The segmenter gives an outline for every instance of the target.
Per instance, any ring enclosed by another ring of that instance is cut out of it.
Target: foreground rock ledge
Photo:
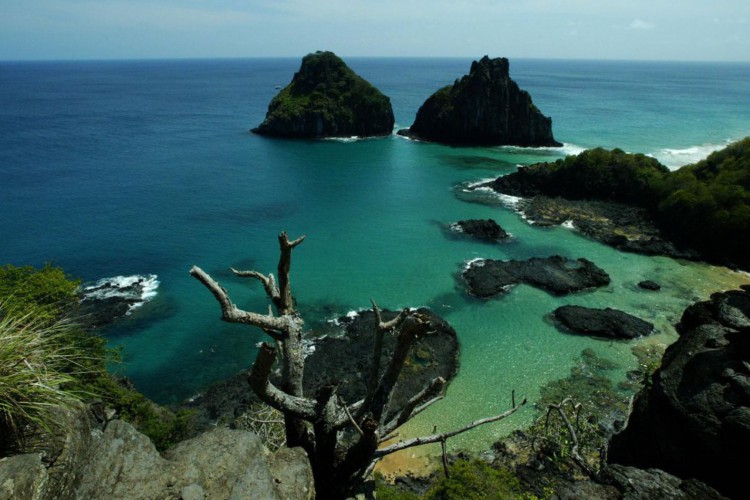
[[[469,293],[481,298],[488,298],[503,292],[513,285],[523,283],[545,290],[555,295],[564,295],[589,288],[605,286],[610,283],[609,274],[584,257],[574,260],[556,255],[546,258],[533,258],[523,261],[505,261],[485,259],[471,262],[463,273],[463,277],[467,284]]]
[[[575,333],[592,336],[613,339],[631,339],[651,334],[654,329],[654,325],[635,316],[612,308],[598,309],[572,305],[558,307],[553,313],[554,318],[567,329]]]
[[[750,447],[750,286],[746,285],[740,290],[714,294],[709,301],[697,303],[686,309],[678,326],[680,338],[667,349],[660,368],[653,375],[651,388],[641,392],[637,398],[627,428],[611,440],[609,458],[611,462],[644,468],[655,467],[681,477],[693,477],[704,481],[729,497],[742,498],[747,494],[748,451]]]
[[[454,83],[439,90],[429,97],[419,109],[414,123],[409,129],[399,130],[399,134],[417,139],[453,145],[479,145],[484,146],[511,145],[527,147],[554,146],[563,146],[553,138],[551,119],[543,115],[533,103],[530,94],[522,89],[509,77],[509,59],[484,56],[481,60],[472,62],[470,73]]]

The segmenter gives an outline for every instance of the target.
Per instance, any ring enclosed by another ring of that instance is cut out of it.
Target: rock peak
[[[301,65],[290,83],[275,96],[269,105],[265,120],[251,132],[265,135],[300,138],[341,137],[357,136],[361,137],[391,135],[394,119],[390,99],[348,67],[343,60],[330,51],[318,51],[304,56]]]
[[[524,147],[561,146],[552,136],[551,119],[543,115],[533,103],[529,94],[520,88],[509,76],[509,63],[507,58],[490,58],[486,55],[478,61],[472,61],[470,72],[452,85],[442,88],[429,97],[420,108],[413,125],[407,130],[400,130],[399,134],[429,141],[453,145],[482,146],[511,145]]]

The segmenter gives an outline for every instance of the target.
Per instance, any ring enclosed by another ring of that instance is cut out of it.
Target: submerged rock
[[[275,96],[269,105],[265,120],[251,132],[264,135],[297,138],[352,137],[382,136],[391,134],[394,123],[394,116],[389,98],[354,72],[335,53],[318,51],[304,57],[300,68],[290,83]]]
[[[609,462],[645,468],[656,467],[680,477],[693,477],[701,480],[728,496],[739,498],[746,494],[747,454],[750,447],[750,288],[714,294],[709,301],[696,303],[686,309],[678,326],[680,338],[667,349],[660,368],[653,374],[651,387],[641,392],[635,402],[633,412],[624,431],[612,438],[609,451]]]
[[[654,325],[630,314],[611,308],[599,309],[573,305],[566,305],[556,309],[553,313],[554,318],[562,325],[571,331],[580,334],[606,338],[625,339],[630,339],[651,334],[654,330]]]
[[[638,283],[638,286],[643,289],[653,291],[658,291],[661,289],[661,285],[651,280],[645,280]]]
[[[519,87],[509,76],[509,64],[507,59],[484,56],[481,60],[472,62],[470,73],[454,83],[439,90],[429,97],[419,109],[413,125],[407,130],[400,130],[399,134],[419,139],[455,145],[563,146],[553,138],[550,118],[544,116],[533,103],[530,95]]]
[[[610,283],[609,275],[592,262],[584,258],[573,260],[557,255],[546,258],[533,258],[523,261],[505,261],[485,259],[473,261],[463,273],[463,277],[467,284],[469,293],[481,298],[487,298],[505,291],[509,286],[522,283],[537,287],[556,295],[563,295],[588,288],[604,286]]]
[[[508,238],[509,234],[495,221],[491,219],[470,219],[468,220],[462,220],[450,225],[450,228],[456,232],[466,234],[480,240],[489,241],[496,241]]]

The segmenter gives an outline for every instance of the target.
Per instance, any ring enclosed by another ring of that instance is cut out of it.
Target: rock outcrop
[[[419,109],[413,125],[407,130],[401,130],[399,134],[423,140],[454,145],[480,145],[484,146],[511,145],[528,147],[551,146],[562,146],[553,137],[550,118],[544,116],[533,103],[530,95],[519,87],[509,76],[509,64],[506,58],[491,59],[485,55],[481,60],[472,62],[470,73],[454,83],[439,90],[429,97]]]
[[[295,138],[350,137],[382,136],[391,134],[394,123],[394,116],[389,98],[355,73],[335,53],[318,51],[304,57],[300,68],[290,83],[275,96],[269,105],[265,120],[251,132],[264,135]]]
[[[533,258],[523,261],[510,260],[506,261],[483,259],[472,261],[464,272],[463,277],[467,284],[469,293],[481,298],[487,298],[498,294],[519,283],[524,283],[547,291],[555,295],[563,295],[588,288],[604,286],[610,283],[609,275],[592,262],[584,258],[573,260],[556,255],[546,258]]]
[[[557,308],[553,313],[554,318],[563,326],[574,333],[611,339],[631,339],[652,334],[655,325],[629,314],[612,308],[598,309],[572,305],[567,305]]]
[[[471,236],[476,239],[492,242],[508,238],[509,234],[495,221],[491,219],[471,219],[459,221],[450,225],[451,230]]]
[[[254,498],[311,500],[315,495],[312,473],[306,454],[300,449],[283,448],[271,454],[254,433],[219,427],[179,444],[160,455],[151,441],[126,422],[119,420],[96,423],[88,409],[82,407],[80,411],[67,414],[63,433],[44,439],[42,451],[0,459],[0,499],[67,499],[71,498],[184,499],[205,499]]]
[[[740,498],[746,495],[747,454],[750,447],[750,285],[740,290],[714,294],[709,301],[697,303],[686,309],[678,326],[680,337],[665,353],[661,367],[653,374],[651,387],[639,394],[627,427],[611,440],[609,454],[610,462],[645,468],[658,468],[680,477],[700,479],[727,496]]]

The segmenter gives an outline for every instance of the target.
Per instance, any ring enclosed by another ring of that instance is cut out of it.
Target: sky
[[[479,57],[483,55],[523,58],[725,61],[750,61],[750,0],[311,0],[0,0],[0,60],[117,59],[249,57],[299,57],[316,50],[331,50],[344,57],[377,56]]]

